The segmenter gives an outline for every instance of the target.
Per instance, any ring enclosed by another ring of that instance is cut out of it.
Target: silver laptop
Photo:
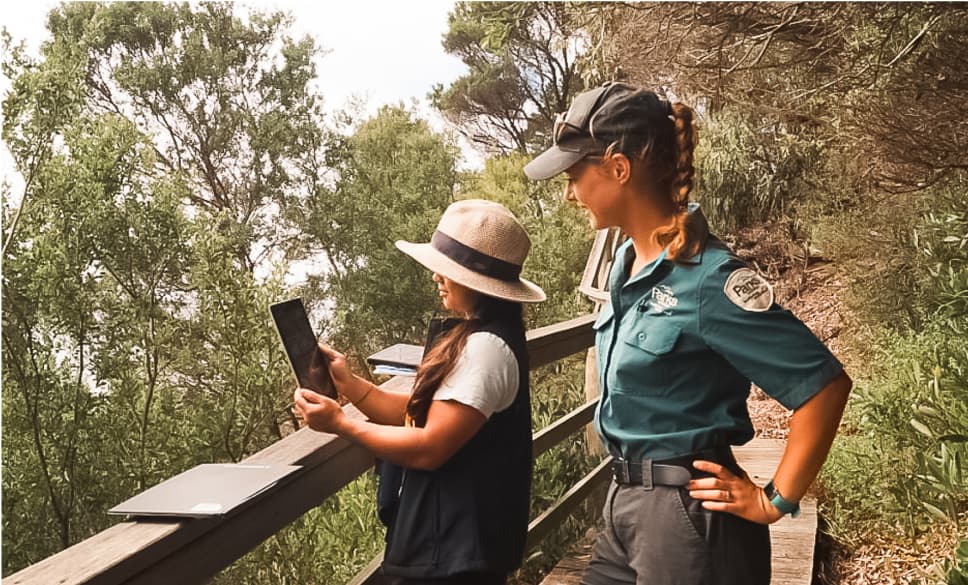
[[[224,514],[270,487],[296,470],[301,466],[241,464],[201,464],[142,492],[108,510],[108,514],[143,516],[208,517]]]
[[[411,368],[415,370],[419,365],[422,359],[425,349],[421,346],[401,343],[393,345],[367,357],[366,360],[370,365],[377,366],[385,365],[394,367]]]

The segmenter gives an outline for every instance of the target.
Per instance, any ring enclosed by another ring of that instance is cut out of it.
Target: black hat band
[[[440,253],[462,266],[483,275],[510,282],[518,281],[521,271],[521,266],[497,258],[483,253],[468,246],[447,235],[440,231],[435,231],[431,239],[431,246]]]

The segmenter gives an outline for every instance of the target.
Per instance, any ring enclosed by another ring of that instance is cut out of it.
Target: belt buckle
[[[641,462],[641,484],[646,491],[651,491],[654,489],[653,476],[653,459],[643,459]]]

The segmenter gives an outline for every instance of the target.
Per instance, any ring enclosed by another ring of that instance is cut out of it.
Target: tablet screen
[[[318,347],[316,337],[313,331],[303,304],[300,298],[271,305],[270,309],[293,372],[299,385],[321,394],[335,398],[337,394],[329,373],[328,360]]]

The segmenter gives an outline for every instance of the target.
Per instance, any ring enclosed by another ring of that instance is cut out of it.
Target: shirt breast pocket
[[[672,375],[671,370],[672,358],[681,334],[681,328],[660,318],[641,315],[624,340],[622,356],[616,372],[617,378],[615,386],[623,392],[631,394],[660,395],[668,393],[671,389]]]

